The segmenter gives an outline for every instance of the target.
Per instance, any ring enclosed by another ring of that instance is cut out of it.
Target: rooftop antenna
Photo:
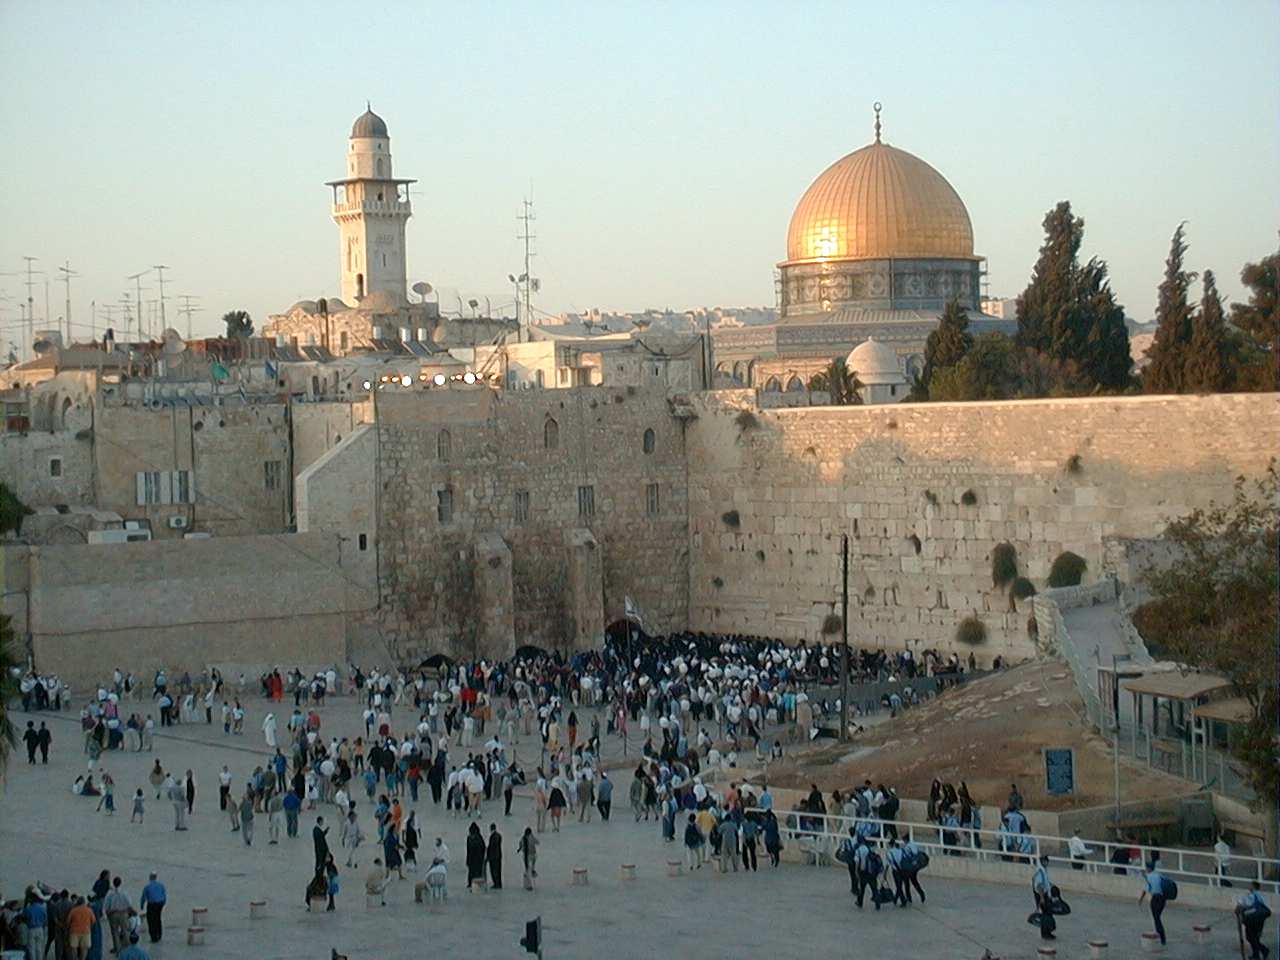
[[[185,315],[186,319],[186,338],[189,342],[193,337],[192,328],[192,313],[199,312],[204,308],[197,306],[193,306],[191,301],[200,299],[195,295],[188,295],[184,294],[177,297],[184,302],[179,311],[180,316]]]
[[[80,275],[71,269],[69,259],[56,269],[62,274],[65,291],[65,303],[66,341],[69,346],[72,341],[71,279]]]
[[[27,292],[26,309],[27,331],[27,344],[34,358],[34,306],[33,289],[34,283],[33,274],[40,271],[34,271],[31,264],[40,258],[29,256],[21,257],[26,263],[26,283]]]
[[[524,313],[524,327],[530,326],[532,319],[531,295],[538,287],[538,282],[531,276],[531,259],[536,255],[532,249],[532,244],[536,237],[531,226],[536,219],[532,198],[525,198],[522,203],[522,212],[517,218],[523,230],[517,234],[517,239],[524,242],[524,271],[519,280],[523,287]]]
[[[142,314],[141,307],[142,303],[140,278],[150,272],[150,268],[130,276],[126,278],[135,282],[135,301],[138,306],[137,313],[137,333],[140,339],[142,335]]]
[[[159,289],[159,303],[160,325],[162,331],[166,329],[164,283],[163,271],[170,268],[166,265],[155,265],[151,268],[157,272]]]

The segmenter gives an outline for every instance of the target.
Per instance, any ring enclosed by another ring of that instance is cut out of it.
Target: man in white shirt
[[[1223,887],[1229,887],[1233,886],[1228,877],[1231,856],[1231,849],[1223,836],[1219,835],[1217,841],[1214,845],[1214,853],[1216,864],[1216,872],[1219,879],[1219,885]]]
[[[1080,837],[1078,829],[1073,831],[1072,836],[1068,841],[1068,849],[1072,862],[1072,869],[1078,871],[1084,869],[1084,862],[1093,852]]]

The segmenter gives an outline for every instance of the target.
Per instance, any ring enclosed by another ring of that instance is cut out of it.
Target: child
[[[144,807],[145,801],[142,788],[138,788],[133,799],[133,807],[130,822],[134,823],[136,817],[136,822],[140,824],[143,823],[144,815]]]
[[[110,774],[105,771],[100,771],[100,775],[102,784],[102,796],[96,809],[102,809],[105,805],[106,815],[111,816],[114,812],[114,782]]]

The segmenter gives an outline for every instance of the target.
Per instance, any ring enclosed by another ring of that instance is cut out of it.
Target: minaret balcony
[[[389,201],[365,200],[363,201],[349,201],[333,204],[331,209],[333,217],[342,217],[366,214],[375,215],[410,216],[412,212],[410,202],[397,200]]]

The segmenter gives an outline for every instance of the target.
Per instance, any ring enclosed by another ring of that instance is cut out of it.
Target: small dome
[[[846,358],[846,366],[855,373],[858,379],[865,385],[877,384],[904,383],[905,377],[896,351],[889,346],[870,337],[851,351]]]
[[[364,113],[355,120],[350,135],[352,139],[363,138],[389,138],[386,122],[369,108]]]

